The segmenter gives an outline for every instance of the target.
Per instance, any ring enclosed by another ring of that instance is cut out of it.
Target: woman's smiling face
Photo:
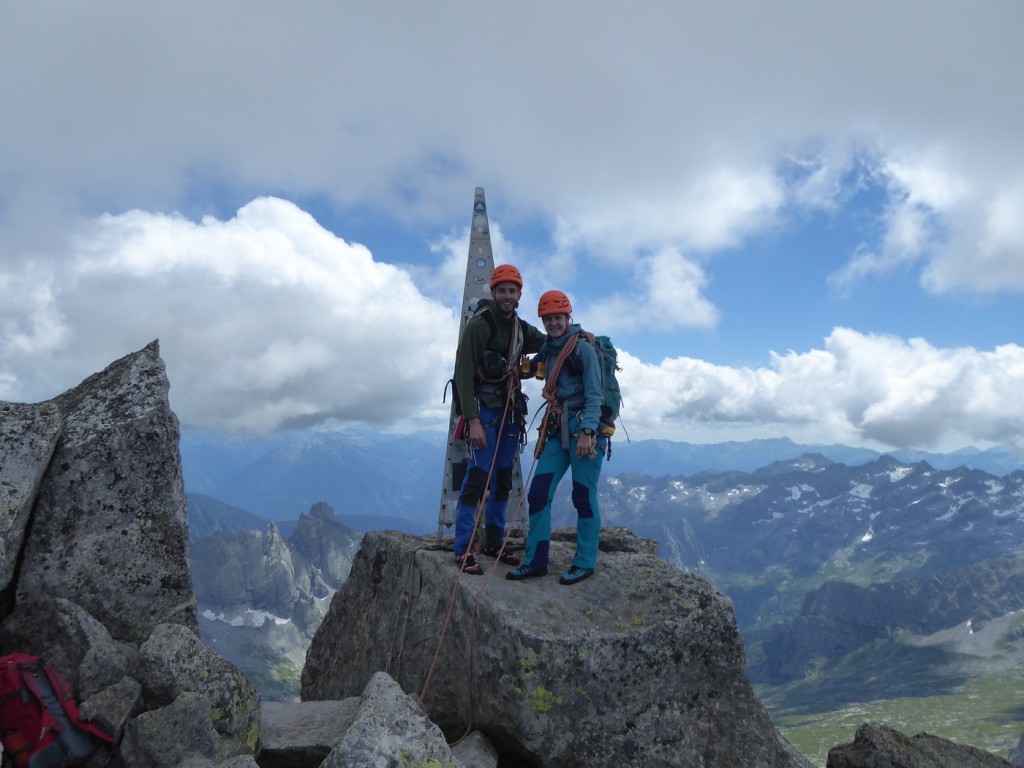
[[[569,315],[565,314],[551,314],[543,317],[542,320],[546,333],[552,338],[558,338],[566,333],[569,323]]]

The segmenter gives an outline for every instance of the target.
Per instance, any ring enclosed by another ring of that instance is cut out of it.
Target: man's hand
[[[468,420],[469,430],[469,443],[471,447],[486,447],[487,443],[485,431],[482,426],[479,418],[473,418]]]

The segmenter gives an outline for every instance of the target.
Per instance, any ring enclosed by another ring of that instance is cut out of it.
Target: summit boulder
[[[472,728],[486,733],[502,756],[523,765],[589,768],[596,765],[647,766],[744,766],[748,768],[796,768],[810,765],[776,730],[744,674],[744,651],[730,601],[703,579],[677,570],[652,554],[653,545],[618,528],[602,531],[602,550],[595,575],[572,587],[559,585],[557,573],[569,565],[573,546],[566,531],[552,545],[551,575],[513,583],[503,578],[508,566],[498,565],[483,576],[460,576],[451,553],[426,539],[393,532],[367,533],[347,581],[336,594],[307,654],[302,691],[303,700],[342,699],[360,694],[376,672],[387,671],[407,693],[417,695],[430,719],[453,741]]]

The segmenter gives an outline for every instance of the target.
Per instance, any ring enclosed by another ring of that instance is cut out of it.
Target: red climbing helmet
[[[499,284],[505,282],[511,282],[516,284],[520,290],[523,288],[523,281],[519,271],[515,266],[504,264],[496,267],[492,273],[489,284],[492,291]]]
[[[555,314],[563,314],[570,315],[572,312],[572,305],[566,294],[559,290],[550,290],[541,295],[538,306],[538,316],[542,317]]]

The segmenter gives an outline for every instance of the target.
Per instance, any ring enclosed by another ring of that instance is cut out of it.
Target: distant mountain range
[[[998,475],[970,464],[1010,465],[1009,452],[979,451],[908,460],[842,446],[826,446],[816,453],[785,439],[701,446],[665,441],[642,441],[617,445],[599,486],[603,524],[625,526],[660,543],[662,557],[683,569],[705,576],[733,598],[743,634],[754,641],[773,625],[796,618],[805,595],[833,579],[861,586],[954,572],[991,559],[1018,554],[1024,540],[1024,469]],[[342,524],[357,531],[393,528],[419,534],[437,532],[436,502],[444,435],[427,433],[396,437],[343,433],[296,433],[262,441],[244,441],[186,434],[181,442],[193,540],[218,530],[264,529],[271,517],[283,537],[291,534],[292,521],[324,501]],[[554,499],[554,524],[575,525],[567,484]],[[854,458],[850,464],[827,457],[825,452]]]
[[[599,487],[603,525],[624,526],[659,543],[662,558],[706,578],[733,601],[747,655],[748,671],[775,716],[800,724],[814,722],[807,715],[891,700],[898,710],[904,697],[935,697],[936,706],[963,708],[955,718],[969,735],[985,724],[1020,720],[1004,702],[1018,701],[1014,674],[1024,665],[1024,469],[1009,450],[961,451],[954,454],[883,454],[842,446],[803,446],[784,439],[706,445],[657,441],[617,442]],[[185,433],[181,446],[193,544],[193,561],[204,639],[253,675],[266,699],[293,696],[303,651],[326,599],[340,582],[337,571],[356,549],[358,532],[390,528],[417,533],[435,533],[444,435],[427,433],[394,437],[357,433],[296,433],[265,440],[235,440]],[[576,524],[566,482],[554,500],[554,525]],[[927,722],[952,722],[945,710]],[[987,749],[993,746],[981,737],[967,740]]]
[[[415,534],[436,531],[446,434],[439,432],[422,432],[399,436],[352,430],[341,432],[296,431],[265,438],[242,438],[184,430],[180,444],[186,490],[271,520],[295,520],[320,500],[330,505],[347,525],[362,530],[394,528]],[[852,467],[881,457],[879,452],[840,445],[798,444],[782,438],[712,444],[695,444],[665,440],[613,441],[613,452],[602,473],[605,479],[627,473],[654,477],[690,475],[708,470],[752,472],[761,467],[813,453]],[[925,461],[938,470],[960,467],[982,470],[1000,478],[1024,467],[1024,461],[1007,448],[982,451],[970,448],[945,455],[902,450],[887,455],[909,464]],[[525,476],[531,456],[528,449],[523,455]]]

